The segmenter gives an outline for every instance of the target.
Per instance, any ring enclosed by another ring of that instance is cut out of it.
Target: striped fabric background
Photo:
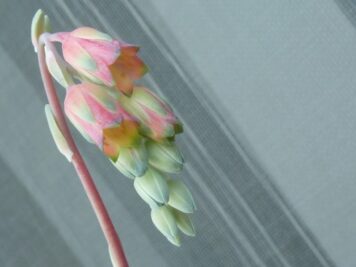
[[[330,245],[325,249],[320,237],[304,219],[303,214],[274,176],[251,142],[249,131],[238,131],[243,128],[230,118],[236,116],[228,111],[236,104],[231,100],[231,108],[222,103],[219,89],[205,78],[203,71],[190,56],[184,43],[190,41],[188,32],[186,40],[181,40],[174,28],[174,21],[182,10],[187,9],[187,18],[181,17],[181,28],[190,24],[185,19],[199,23],[207,19],[215,19],[208,11],[233,8],[251,12],[252,20],[254,3],[247,1],[226,1],[225,5],[210,1],[193,4],[170,1],[97,1],[91,0],[65,1],[33,0],[15,2],[8,0],[0,2],[0,75],[1,83],[0,112],[1,116],[0,161],[0,237],[0,266],[44,266],[110,266],[106,245],[73,168],[56,150],[46,124],[43,109],[46,102],[29,34],[29,27],[32,15],[40,7],[50,16],[54,31],[65,31],[81,25],[92,26],[142,47],[140,52],[151,72],[141,81],[170,102],[185,126],[185,134],[177,138],[187,163],[181,177],[192,190],[199,208],[193,220],[197,226],[197,237],[185,239],[181,248],[172,247],[152,226],[148,209],[135,192],[131,181],[120,175],[93,146],[87,143],[74,131],[76,138],[113,218],[123,242],[131,266],[288,266],[293,267],[354,266],[356,257],[346,253],[352,248],[346,247],[343,254],[330,254]],[[335,13],[346,26],[349,22],[333,1],[301,1],[282,5],[276,0],[269,3],[259,1],[263,8],[258,9],[268,22],[279,7],[292,17],[300,13],[323,18]],[[221,66],[221,73],[226,68],[238,69],[236,60],[230,67],[228,51],[219,51],[220,58],[211,65],[226,61],[226,66]],[[349,78],[352,73],[345,70],[339,82],[355,91]],[[220,21],[213,22],[222,32],[231,18],[222,16]],[[205,10],[206,18],[189,16],[194,8]],[[213,48],[202,42],[201,47],[207,57],[215,53]],[[309,190],[302,195],[311,202],[317,191]],[[170,8],[172,13],[172,22],[159,13]],[[347,204],[346,200],[335,195],[329,201],[339,201],[340,207]],[[268,103],[268,96],[265,103],[252,102],[245,104],[257,107]],[[343,115],[338,108],[325,103],[337,114]],[[239,95],[239,88],[230,88],[231,95]],[[307,41],[317,43],[324,35],[320,35]],[[348,66],[356,66],[356,58],[352,57]],[[350,207],[350,218],[356,218],[355,210]],[[255,62],[265,64],[266,58],[261,57]],[[356,237],[350,237],[348,246],[356,241]],[[349,95],[345,93],[342,97],[356,97],[356,93]],[[356,142],[355,137],[349,142],[352,148]],[[356,193],[356,184],[348,185]],[[306,120],[310,127],[316,121]],[[355,167],[349,167],[355,178]],[[344,104],[354,107],[355,101]],[[305,133],[295,133],[296,139]],[[216,29],[211,29],[211,34],[217,34]],[[322,146],[316,139],[313,144]],[[353,225],[344,223],[350,230]],[[286,181],[294,178],[286,175]],[[306,107],[300,106],[296,113]],[[338,158],[338,150],[333,157]],[[294,57],[300,56],[294,51]],[[321,7],[323,2],[329,3]]]

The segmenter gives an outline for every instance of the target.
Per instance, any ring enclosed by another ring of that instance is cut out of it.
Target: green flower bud
[[[158,207],[159,207],[159,203],[158,203],[149,195],[146,192],[141,186],[138,186],[138,183],[134,183],[134,187],[139,196],[149,205],[151,209]],[[135,179],[139,179],[141,178],[137,178]]]
[[[173,210],[173,211],[176,221],[178,228],[185,234],[189,236],[195,236],[196,233],[195,230],[194,226],[191,220],[189,215],[182,212],[178,210],[174,209]]]
[[[145,193],[146,197],[142,199],[145,199],[149,198],[159,203],[167,203],[168,201],[169,193],[167,184],[166,180],[161,173],[151,168],[148,168],[144,175],[141,177],[137,177],[134,182],[134,187],[135,185],[136,190],[141,192],[140,196]]]
[[[193,213],[194,209],[196,209],[194,201],[192,196],[190,192],[183,182],[176,180],[171,179],[166,183],[168,183],[169,193],[169,199],[168,204],[173,207],[185,213]]]
[[[113,163],[118,170],[128,177],[133,179],[136,177],[142,176],[145,172],[147,168],[147,155],[145,146],[142,140],[141,143],[133,147],[125,148],[121,148],[117,161]]]
[[[154,224],[159,231],[172,243],[177,246],[180,246],[180,239],[178,235],[178,230],[174,215],[173,214],[170,208],[166,206],[163,206],[152,209],[151,213],[151,217]]]
[[[149,159],[149,163],[156,168],[164,172],[172,173],[176,173],[180,171],[183,166],[183,158],[176,146],[174,142],[164,141],[166,142],[159,142],[149,141],[146,145]]]

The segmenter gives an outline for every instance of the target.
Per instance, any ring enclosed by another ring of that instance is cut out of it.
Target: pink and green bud
[[[148,89],[144,87],[135,86],[132,94],[129,98],[124,96],[119,99],[125,109],[140,122],[141,129],[144,135],[151,138],[155,140],[161,140],[165,138],[172,138],[176,134],[180,124],[178,121],[169,105]]]
[[[108,35],[88,27],[82,27],[70,32],[55,33],[50,39],[54,41],[58,41],[62,43],[62,48],[64,59],[80,73],[90,80],[96,83],[100,83],[110,87],[116,86],[118,90],[130,96],[132,90],[134,81],[142,77],[147,72],[147,68],[141,59],[137,57],[138,47],[113,39]]]
[[[65,113],[74,125],[86,138],[94,143],[109,157],[115,162],[119,156],[120,149],[133,147],[141,140],[138,131],[138,124],[133,117],[128,114],[120,105],[118,98],[118,93],[106,87],[90,83],[81,83],[69,87],[65,98],[64,105]]]

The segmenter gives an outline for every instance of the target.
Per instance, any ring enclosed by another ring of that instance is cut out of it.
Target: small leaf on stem
[[[67,159],[70,162],[72,158],[73,154],[66,140],[58,126],[53,114],[51,108],[49,104],[45,104],[45,112],[48,124],[53,138],[58,149]]]
[[[39,36],[43,33],[44,27],[44,14],[42,10],[40,8],[35,14],[32,20],[31,29],[31,35],[32,43],[34,47],[35,52],[37,52],[38,42]]]

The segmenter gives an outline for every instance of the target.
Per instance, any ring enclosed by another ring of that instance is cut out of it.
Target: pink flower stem
[[[47,41],[46,39],[48,35],[45,33],[40,36],[38,51],[38,60],[43,83],[49,103],[59,128],[60,129],[70,148],[73,153],[72,162],[76,170],[78,175],[95,213],[108,244],[112,256],[112,260],[116,261],[116,265],[122,267],[128,267],[128,263],[126,259],[124,251],[117,233],[106,208],[104,204],[93,180],[77,147],[71,134],[68,126],[66,122],[64,114],[59,101],[53,81],[46,64],[44,46]]]

